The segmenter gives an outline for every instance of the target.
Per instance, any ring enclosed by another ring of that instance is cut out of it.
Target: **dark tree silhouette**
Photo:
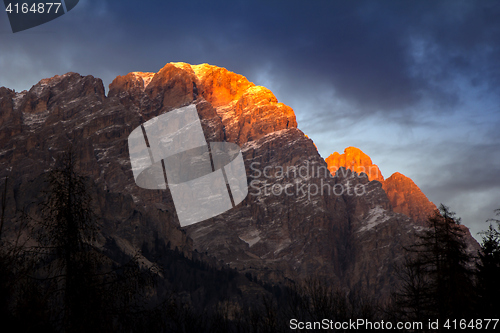
[[[96,243],[99,230],[98,218],[94,213],[94,209],[89,180],[77,173],[74,155],[71,149],[63,157],[60,168],[49,173],[48,178],[49,188],[46,192],[46,199],[41,205],[41,219],[35,229],[36,239],[38,243],[34,250],[37,254],[38,264],[34,277],[45,289],[53,309],[52,320],[62,332],[105,332],[126,330],[141,322],[150,314],[145,307],[147,298],[142,292],[153,285],[153,267],[144,267],[137,254],[124,263],[117,263],[102,253]]]
[[[481,249],[478,254],[479,259],[476,266],[477,281],[478,313],[485,318],[495,318],[498,314],[498,310],[500,306],[500,220],[496,219],[492,219],[488,222],[494,222],[496,226],[490,224],[488,230],[481,232],[482,236]],[[500,215],[500,210],[496,210],[497,215]]]
[[[0,240],[2,239],[2,235],[4,224],[5,212],[6,208],[7,192],[8,180],[8,176],[6,176],[5,179],[3,193],[1,201],[0,223]]]
[[[60,327],[69,332],[87,331],[101,324],[105,326],[106,322],[102,316],[102,296],[98,288],[99,284],[98,273],[103,259],[92,246],[98,231],[97,219],[91,207],[92,199],[88,191],[85,178],[75,172],[75,157],[71,149],[64,155],[59,169],[51,171],[48,175],[49,188],[46,192],[46,198],[41,207],[41,218],[36,229],[36,238],[38,242],[36,249],[39,259],[39,269],[36,273],[36,277],[46,285],[52,297],[52,308],[62,310],[54,315],[54,319],[60,323]]]
[[[28,239],[24,236],[28,228],[26,219],[9,217],[12,223],[5,223],[6,216],[8,179],[6,176],[3,186],[3,194],[1,202],[0,225],[0,320],[4,327],[15,327],[18,332],[30,332],[51,331],[51,326],[47,318],[47,305],[41,294],[37,284],[29,278],[32,268],[35,264],[32,257],[27,254],[25,245]],[[12,224],[17,224],[13,229]]]
[[[463,230],[460,226],[460,219],[445,206],[441,205],[439,210],[429,219],[427,228],[416,234],[416,240],[415,244],[407,248],[406,258],[404,264],[399,270],[399,276],[401,280],[401,287],[395,294],[395,305],[406,319],[423,321],[428,319],[469,318],[473,315],[474,304],[473,273],[471,267],[471,257],[466,251],[465,235]]]

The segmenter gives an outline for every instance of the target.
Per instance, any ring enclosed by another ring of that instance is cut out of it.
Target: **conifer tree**
[[[418,320],[433,319],[445,320],[451,318],[469,318],[473,314],[474,304],[473,276],[471,266],[471,257],[466,250],[467,246],[464,238],[465,234],[460,225],[460,219],[445,206],[441,205],[435,215],[429,218],[427,228],[416,234],[416,243],[406,249],[406,260],[400,272],[401,282],[400,289],[395,295],[397,305],[408,319]]]
[[[136,326],[144,326],[156,309],[147,307],[147,298],[143,292],[154,285],[155,265],[141,266],[138,253],[125,263],[117,263],[102,253],[96,242],[99,231],[98,218],[94,212],[95,208],[88,180],[77,172],[74,152],[70,149],[64,156],[60,168],[50,172],[48,176],[49,188],[46,192],[46,199],[41,206],[41,220],[36,231],[37,249],[40,260],[36,273],[41,284],[45,285],[54,309],[61,309],[53,312],[53,320],[62,332],[107,332],[129,330],[140,331]]]
[[[99,282],[97,277],[102,259],[92,246],[98,230],[97,219],[91,208],[92,199],[87,188],[84,178],[75,171],[75,156],[71,149],[63,156],[61,168],[51,171],[48,175],[49,188],[46,192],[46,199],[41,208],[41,220],[37,229],[38,250],[41,258],[41,269],[45,274],[42,279],[52,292],[53,296],[53,307],[63,309],[56,317],[64,331],[78,332],[88,330],[94,325],[104,323],[98,317],[103,314],[99,310],[102,304],[101,295],[98,289]]]
[[[496,227],[490,224],[487,231],[482,232],[482,236],[481,249],[478,255],[479,259],[476,266],[477,282],[478,310],[478,314],[487,318],[495,318],[498,314],[498,310],[500,306],[500,220],[494,219],[489,221],[496,223]],[[497,215],[500,215],[500,210],[497,210]]]

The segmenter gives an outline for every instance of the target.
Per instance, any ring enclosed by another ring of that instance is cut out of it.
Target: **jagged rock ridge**
[[[375,180],[383,182],[384,178],[377,165],[373,164],[371,158],[359,149],[355,147],[347,147],[342,154],[335,152],[328,156],[325,160],[331,173],[332,173],[334,176],[338,169],[342,167],[346,168],[358,173],[365,173],[370,181]]]
[[[369,180],[375,180],[380,182],[390,201],[393,211],[399,213],[403,214],[411,218],[417,223],[424,226],[428,218],[433,215],[437,208],[411,179],[398,172],[395,173],[385,180],[380,171],[377,165],[373,164],[371,158],[358,148],[353,147],[349,147],[344,150],[344,154],[340,154],[335,152],[325,159],[328,165],[330,172],[334,175],[340,167],[343,167],[359,173],[363,172],[367,174]]]
[[[433,215],[437,208],[435,204],[431,202],[414,182],[408,177],[398,172],[393,174],[383,182],[383,188],[387,194],[392,205],[394,211],[409,216],[417,223],[424,225],[428,218]]]
[[[416,184],[408,177],[398,172],[396,172],[386,179],[384,179],[377,165],[373,164],[371,158],[358,148],[354,147],[349,147],[344,150],[344,154],[340,154],[335,152],[325,159],[329,170],[334,176],[340,168],[345,168],[360,173],[365,173],[369,180],[375,180],[381,183],[390,203],[393,212],[402,214],[412,219],[413,223],[418,226],[427,226],[427,222],[437,211],[436,205],[430,201]],[[462,225],[461,227],[465,234],[468,245],[469,252],[474,253],[478,250],[478,245],[467,227]]]

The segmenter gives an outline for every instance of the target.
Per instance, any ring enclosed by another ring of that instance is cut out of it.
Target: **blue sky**
[[[410,177],[435,204],[444,203],[456,211],[473,233],[486,228],[485,220],[494,216],[493,210],[500,207],[500,7],[499,1],[277,1],[130,1],[80,0],[79,4],[69,13],[47,24],[15,34],[11,32],[6,13],[0,13],[0,85],[21,91],[29,88],[41,79],[70,71],[102,78],[106,86],[117,76],[133,71],[157,71],[168,62],[208,63],[224,67],[272,90],[280,101],[294,108],[300,129],[315,141],[323,157],[350,146],[356,146],[368,154],[379,166],[385,178],[398,171]]]

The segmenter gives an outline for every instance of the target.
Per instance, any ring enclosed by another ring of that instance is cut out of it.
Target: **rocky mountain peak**
[[[397,171],[383,182],[383,187],[392,205],[395,212],[407,215],[419,224],[424,225],[428,218],[428,217],[433,215],[437,208],[435,204],[431,202],[413,181],[413,180],[398,172]]]
[[[347,147],[342,154],[335,152],[325,159],[326,162],[331,173],[334,175],[340,167],[346,168],[358,173],[358,174],[363,173],[367,174],[369,181],[376,180],[382,182],[385,180],[377,165],[373,164],[371,158],[358,148],[354,147]]]
[[[153,116],[172,109],[178,107],[192,103],[208,103],[222,121],[226,141],[237,143],[241,145],[249,141],[256,140],[267,134],[284,129],[297,127],[296,116],[290,107],[280,103],[271,91],[265,87],[257,86],[241,75],[232,72],[224,68],[206,64],[194,65],[176,62],[167,64],[157,73],[132,72],[124,76],[119,76],[110,84],[109,97],[120,99],[121,103],[127,105],[134,104],[145,120]]]
[[[76,73],[69,72],[63,75],[57,75],[51,78],[41,80],[28,91],[19,93],[16,97],[15,104],[22,113],[36,114],[52,110],[54,105],[66,103],[68,104],[72,102],[74,104],[76,99],[88,98],[97,100],[101,102],[105,99],[105,93],[102,81],[91,76],[82,76]]]
[[[403,214],[413,219],[417,224],[424,225],[429,217],[435,213],[436,207],[425,195],[415,183],[409,178],[398,172],[395,173],[385,181],[377,165],[373,164],[371,158],[358,148],[354,147],[349,147],[344,150],[344,154],[340,154],[335,152],[325,159],[328,165],[330,171],[334,176],[337,170],[341,167],[357,172],[359,174],[363,172],[367,174],[369,181],[376,180],[382,183],[382,187],[386,193],[391,204],[394,212]]]
[[[248,88],[256,86],[245,77],[232,72],[224,68],[206,64],[201,64],[199,65],[190,65],[196,76],[203,86],[201,93],[205,99],[211,103],[215,107],[227,105],[237,101],[241,98]]]

